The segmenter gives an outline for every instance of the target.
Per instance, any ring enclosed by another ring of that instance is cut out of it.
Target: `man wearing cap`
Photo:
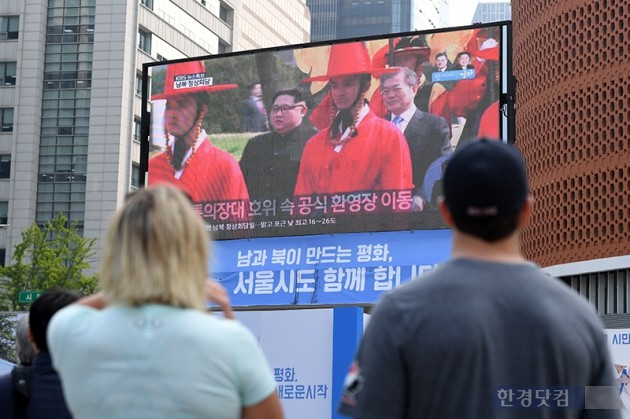
[[[440,211],[446,223],[453,228],[452,258],[433,271],[386,294],[376,306],[345,384],[340,412],[356,418],[535,418],[619,418],[618,397],[601,322],[590,304],[558,280],[550,277],[524,258],[520,250],[519,235],[532,211],[533,200],[529,194],[524,161],[517,150],[503,142],[480,140],[472,143],[455,152],[446,169]],[[582,410],[594,408],[611,410]]]
[[[373,69],[364,43],[354,42],[345,44],[336,44],[331,47],[327,74],[308,78],[304,81],[329,81],[329,90],[331,109],[334,119],[331,125],[321,131],[307,142],[300,167],[294,195],[332,194],[357,191],[386,191],[409,190],[413,187],[409,149],[401,131],[390,123],[378,117],[369,109],[365,97],[373,76],[377,77],[384,72],[392,72],[398,69]]]
[[[412,211],[422,211],[427,203],[431,203],[431,194],[423,197],[422,192],[426,173],[432,162],[451,153],[450,131],[446,119],[419,110],[414,103],[414,99],[418,90],[418,78],[416,73],[409,68],[403,67],[396,73],[386,73],[381,76],[381,93],[385,106],[388,111],[387,119],[394,123],[404,134],[409,147],[412,164],[414,189],[412,196]]]
[[[279,91],[274,94],[270,117],[272,131],[255,137],[248,141],[239,164],[243,173],[250,197],[254,201],[275,200],[278,206],[285,200],[292,200],[300,164],[304,148],[308,140],[318,132],[305,117],[308,110],[305,95],[302,89],[294,88]]]
[[[181,62],[167,66],[163,93],[152,95],[152,101],[166,99],[166,106],[164,114],[165,143],[165,151],[150,159],[149,163],[148,184],[171,183],[183,189],[195,203],[200,203],[217,201],[248,200],[248,194],[244,180],[238,164],[230,154],[212,145],[202,125],[203,118],[208,113],[207,94],[239,87],[234,84],[212,84],[212,78],[205,75],[205,66],[202,61]]]

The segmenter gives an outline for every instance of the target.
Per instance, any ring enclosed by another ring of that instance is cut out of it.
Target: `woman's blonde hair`
[[[205,309],[204,282],[208,275],[208,258],[210,238],[201,219],[195,212],[191,202],[183,192],[173,186],[159,185],[140,190],[129,197],[122,208],[116,213],[110,224],[105,245],[101,271],[101,284],[103,293],[110,304],[130,306],[138,306],[146,304],[162,304],[186,308]]]

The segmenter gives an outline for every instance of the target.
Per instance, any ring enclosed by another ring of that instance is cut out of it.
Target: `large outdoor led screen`
[[[473,138],[483,136],[510,142],[510,109],[509,22],[431,32],[416,32],[319,44],[313,44],[146,64],[143,77],[149,86],[143,126],[149,127],[145,159],[148,185],[164,182],[174,184],[186,191],[216,239],[268,237],[333,233],[444,229],[436,208],[442,174],[452,151]]]

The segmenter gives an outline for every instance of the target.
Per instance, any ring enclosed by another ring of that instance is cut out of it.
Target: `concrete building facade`
[[[21,231],[35,220],[42,224],[62,211],[72,221],[76,221],[86,237],[102,238],[111,215],[127,194],[139,185],[141,92],[142,86],[141,70],[144,63],[240,50],[308,42],[309,14],[304,1],[178,0],[5,0],[0,3],[0,230],[0,262],[10,261],[12,247],[21,241]],[[271,18],[282,13],[282,25]],[[96,250],[100,252],[100,239]]]
[[[305,0],[283,0],[279,1],[267,0],[232,0],[231,4],[234,8],[234,34],[233,51],[241,51],[261,48],[304,43],[310,42],[310,13]]]

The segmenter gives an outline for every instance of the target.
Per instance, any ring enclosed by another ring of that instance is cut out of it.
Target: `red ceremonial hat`
[[[201,92],[209,93],[238,88],[238,84],[224,84],[214,85],[212,76],[207,76],[205,72],[205,65],[203,61],[189,61],[167,65],[164,83],[164,92],[152,95],[151,100],[166,99],[172,96],[180,95],[193,94]]]
[[[303,82],[327,81],[332,78],[355,75],[365,74],[369,74],[376,78],[385,73],[390,73],[397,72],[400,68],[373,68],[367,49],[362,42],[351,42],[353,43],[336,44],[331,46],[327,72],[325,75],[316,76],[305,78]]]
[[[394,49],[394,54],[397,55],[403,54],[416,55],[422,55],[427,57],[431,54],[431,50],[426,41],[424,35],[415,35],[400,38],[396,45]]]

